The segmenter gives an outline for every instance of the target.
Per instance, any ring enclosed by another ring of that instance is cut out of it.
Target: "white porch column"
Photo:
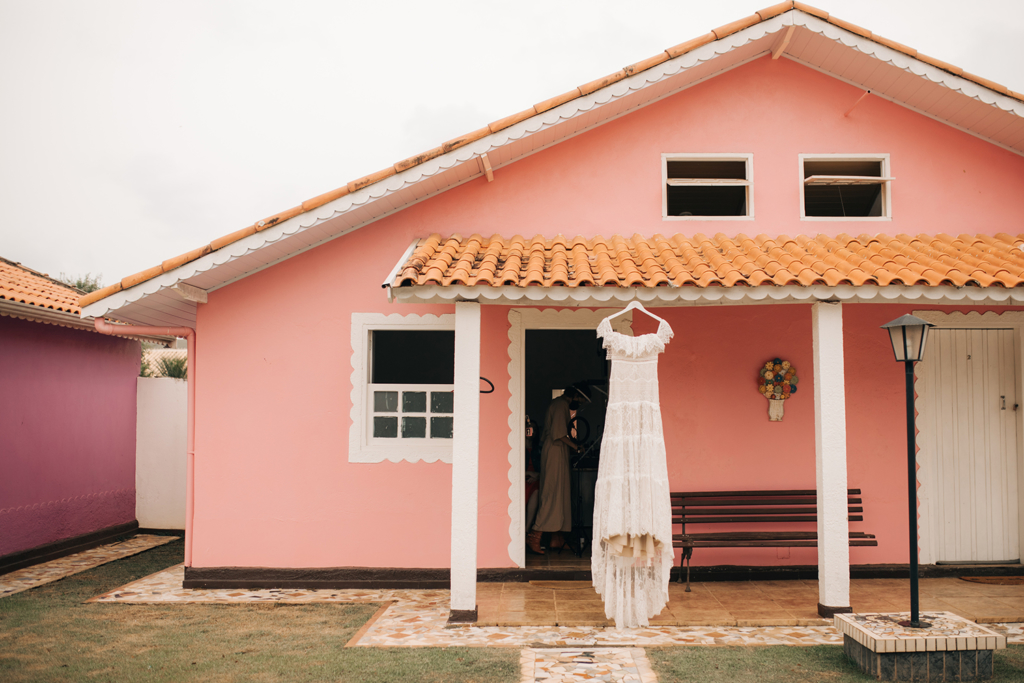
[[[818,555],[819,613],[826,618],[835,613],[850,612],[849,585],[849,536],[847,488],[845,388],[842,307],[840,303],[819,302],[812,305],[812,331],[814,379]]]
[[[451,565],[451,601],[449,622],[476,622],[478,484],[480,352],[480,304],[475,302],[457,302],[455,314],[454,421],[453,427]]]

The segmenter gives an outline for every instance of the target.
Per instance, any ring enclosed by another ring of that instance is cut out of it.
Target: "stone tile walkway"
[[[585,680],[606,681],[613,683],[625,682],[657,683],[657,678],[650,666],[644,650],[640,648],[615,648],[563,650],[524,648],[521,654],[521,683],[574,683]]]
[[[465,626],[447,628],[449,590],[306,590],[290,589],[268,590],[182,589],[183,565],[178,565],[96,597],[91,602],[124,603],[234,603],[238,602],[337,603],[347,602],[392,603],[352,646],[363,647],[468,646],[545,648],[599,648],[689,645],[793,645],[842,644],[842,638],[830,624],[819,620],[819,625],[793,626],[773,626],[699,625],[679,626],[653,624],[648,628],[618,630],[600,625],[555,625],[551,622],[519,626]],[[508,586],[528,592],[539,587],[528,584],[479,584],[481,605],[489,593],[503,593]],[[992,624],[991,628],[1007,635],[1009,642],[1024,643],[1023,624]],[[746,601],[751,610],[759,609],[759,603]],[[735,590],[742,592],[751,589],[734,583]],[[943,590],[959,592],[959,586],[947,587]]]
[[[0,575],[0,598],[43,585],[115,560],[130,556],[173,541],[179,538],[174,536],[137,535],[125,541],[101,546],[72,555]]]

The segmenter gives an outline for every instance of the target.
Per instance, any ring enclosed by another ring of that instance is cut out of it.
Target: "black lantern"
[[[929,328],[934,326],[912,315],[905,315],[880,327],[889,332],[891,342],[895,355],[895,359],[899,362],[914,362],[922,360]]]
[[[896,360],[905,364],[905,373],[907,415],[908,475],[908,502],[909,506],[911,619],[899,624],[915,628],[925,628],[931,625],[920,621],[919,612],[918,568],[916,470],[916,453],[913,364],[923,358],[928,330],[932,325],[912,315],[905,315],[880,327],[888,331]]]

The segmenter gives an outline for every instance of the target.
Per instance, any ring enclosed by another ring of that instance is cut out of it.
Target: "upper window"
[[[800,155],[801,185],[801,218],[842,220],[887,219],[891,217],[890,183],[893,179],[888,176],[888,155],[849,156],[845,155]]]
[[[752,155],[685,154],[663,154],[663,217],[669,219],[712,220],[746,218],[753,217],[752,184]]]
[[[454,315],[412,315],[403,316],[367,313],[352,313],[353,372],[352,411],[349,445],[349,462],[361,462],[439,460],[450,462],[454,422]]]

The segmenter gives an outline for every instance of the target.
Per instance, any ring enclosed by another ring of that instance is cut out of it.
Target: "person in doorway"
[[[549,531],[552,535],[548,546],[554,550],[564,547],[566,543],[562,533],[572,531],[570,461],[570,455],[578,450],[579,446],[574,438],[572,424],[573,415],[583,402],[589,402],[589,396],[585,388],[578,385],[569,385],[562,394],[551,402],[546,413],[541,453],[540,502],[535,523],[527,538],[527,546],[533,553],[544,554],[541,545],[542,534]]]

